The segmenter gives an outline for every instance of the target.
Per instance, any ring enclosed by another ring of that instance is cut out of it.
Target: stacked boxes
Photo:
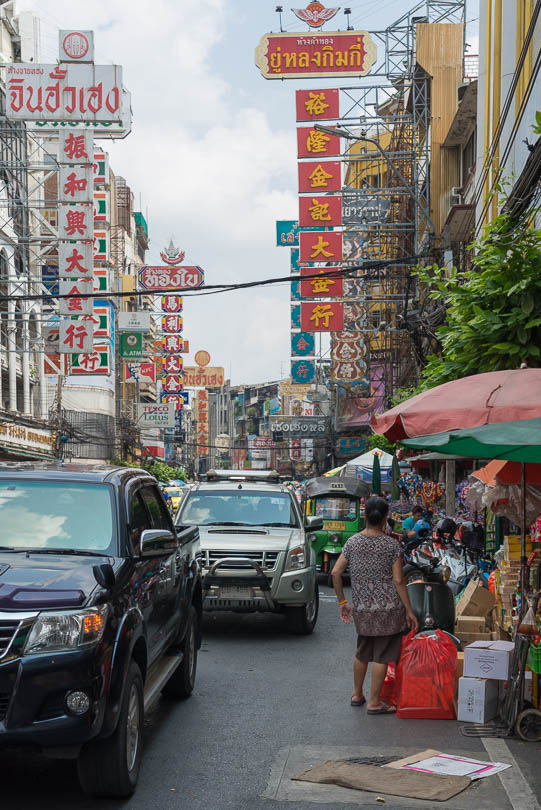
[[[464,646],[478,640],[492,640],[492,613],[494,606],[494,596],[479,583],[471,581],[464,590],[460,597],[456,607],[456,635]]]
[[[463,676],[459,678],[458,687],[458,707],[457,718],[461,721],[480,723],[485,723],[497,716],[499,707],[499,700],[501,692],[500,685],[508,679],[510,663],[514,644],[508,641],[499,641],[481,640],[472,643],[464,649],[464,655]]]
[[[496,592],[498,608],[496,621],[498,625],[506,630],[510,630],[516,613],[517,597],[519,593],[521,542],[519,535],[507,535],[504,539],[504,555],[496,573]],[[538,543],[532,543],[531,537],[526,537],[526,546],[525,551],[527,558],[535,551],[537,557],[540,553]],[[538,563],[534,560],[533,567]]]

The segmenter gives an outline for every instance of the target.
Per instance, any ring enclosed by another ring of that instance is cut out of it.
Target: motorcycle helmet
[[[416,533],[418,537],[423,538],[427,538],[430,536],[431,526],[429,522],[424,518],[420,518],[414,525],[413,529]]]
[[[460,526],[459,535],[463,545],[472,551],[477,552],[483,552],[485,549],[485,534],[483,526],[473,521],[466,521]]]
[[[445,517],[438,522],[436,526],[436,532],[438,537],[443,537],[447,536],[452,538],[455,534],[457,529],[456,523],[449,517]]]

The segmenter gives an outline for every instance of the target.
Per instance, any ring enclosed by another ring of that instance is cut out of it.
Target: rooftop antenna
[[[278,13],[279,16],[280,32],[284,32],[282,21],[283,6],[281,5],[277,5],[275,9],[276,13]]]
[[[351,12],[351,8],[347,7],[344,10],[344,15],[346,16],[347,22],[347,30],[349,31],[353,30],[353,26],[351,24],[350,18]]]

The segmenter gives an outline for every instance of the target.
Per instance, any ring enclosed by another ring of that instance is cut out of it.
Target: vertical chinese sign
[[[196,394],[196,428],[197,444],[196,451],[198,456],[207,456],[209,452],[209,395],[207,389],[199,389]]]

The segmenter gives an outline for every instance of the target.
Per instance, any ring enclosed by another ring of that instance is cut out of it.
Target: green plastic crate
[[[535,646],[531,645],[528,656],[527,664],[534,673],[541,674],[541,646]]]

